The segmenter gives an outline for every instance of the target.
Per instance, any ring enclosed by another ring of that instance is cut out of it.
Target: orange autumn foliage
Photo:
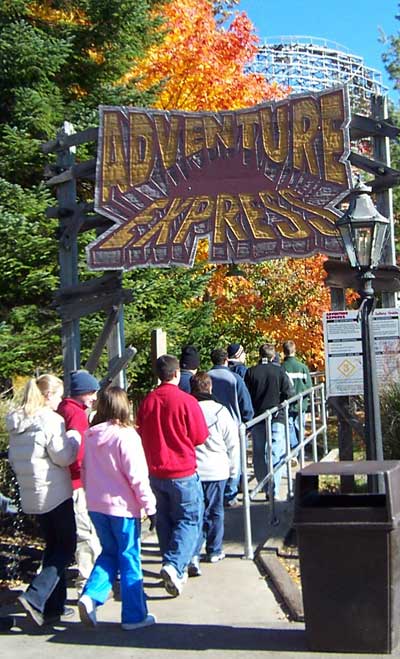
[[[279,259],[257,264],[239,264],[244,276],[234,277],[226,277],[228,266],[216,266],[209,284],[208,294],[215,302],[213,321],[223,338],[221,343],[235,341],[243,343],[251,356],[250,361],[256,359],[258,346],[264,341],[272,341],[280,352],[283,341],[290,338],[296,342],[297,350],[312,370],[324,370],[324,349],[322,315],[331,308],[329,290],[325,285],[325,272],[323,266],[326,256],[320,255],[304,259]],[[202,244],[198,261],[203,261],[205,257],[205,246]],[[347,303],[354,301],[355,294],[350,292]]]
[[[131,73],[132,78],[140,76],[139,84],[143,90],[157,84],[162,84],[155,107],[168,110],[175,109],[189,111],[214,111],[240,108],[285,96],[289,91],[266,82],[263,76],[244,72],[245,68],[256,53],[258,40],[254,33],[253,26],[245,14],[237,14],[228,29],[224,30],[216,23],[209,0],[173,0],[162,7],[164,37],[162,42],[150,50],[146,58]],[[261,341],[268,339],[274,341],[280,347],[283,340],[291,338],[296,341],[299,353],[306,359],[312,369],[322,369],[324,361],[322,327],[322,313],[330,308],[329,290],[324,285],[323,256],[317,256],[302,260],[288,259],[271,261],[255,265],[240,265],[245,273],[244,277],[226,278],[227,267],[208,265],[208,241],[200,241],[196,261],[203,265],[204,270],[213,270],[206,296],[214,301],[213,324],[221,338],[221,343],[238,340],[254,355]],[[188,304],[195,307],[202,304],[202,299],[193,299]]]
[[[164,34],[161,43],[150,48],[146,57],[129,74],[128,78],[138,78],[138,88],[145,90],[161,83],[162,87],[155,106],[162,109],[173,109],[195,111],[216,111],[246,107],[268,100],[283,98],[289,91],[274,83],[267,83],[263,75],[245,72],[245,66],[251,61],[257,50],[258,37],[254,34],[254,27],[245,13],[237,13],[227,30],[218,25],[213,12],[212,4],[207,0],[172,0],[158,9],[164,24],[159,30]]]
[[[323,264],[326,257],[319,255],[314,257],[303,259],[281,259],[246,267],[246,277],[239,277],[240,281],[231,283],[230,278],[219,279],[214,289],[218,297],[216,317],[226,316],[232,319],[237,318],[242,329],[242,333],[237,339],[245,343],[246,328],[251,329],[253,350],[264,340],[274,342],[279,351],[284,340],[293,339],[296,343],[298,353],[304,357],[312,370],[321,370],[324,364],[322,313],[330,309],[330,300],[329,289],[325,286]],[[229,291],[222,290],[228,280]],[[237,305],[240,299],[240,320]],[[235,288],[238,288],[238,296],[235,295]]]

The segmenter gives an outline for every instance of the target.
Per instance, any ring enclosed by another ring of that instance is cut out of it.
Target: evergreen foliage
[[[384,457],[387,460],[400,460],[400,383],[394,383],[385,387],[380,396],[382,430]]]
[[[39,0],[35,2],[24,0],[3,0],[0,6],[0,212],[2,220],[0,226],[1,253],[0,264],[2,275],[0,286],[0,373],[3,378],[16,374],[32,374],[35,369],[61,369],[59,317],[50,307],[53,292],[58,286],[58,244],[56,238],[57,221],[46,219],[45,209],[53,203],[50,191],[42,184],[44,167],[48,160],[39,149],[41,143],[54,137],[66,119],[72,123],[77,131],[97,124],[97,108],[99,104],[121,104],[146,105],[151,103],[154,92],[138,93],[134,80],[122,85],[119,80],[131,67],[132,59],[140,57],[155,39],[157,21],[149,14],[155,0]],[[90,345],[100,321],[85,321],[84,344]],[[85,146],[77,156],[87,157]],[[89,276],[83,263],[83,277]]]

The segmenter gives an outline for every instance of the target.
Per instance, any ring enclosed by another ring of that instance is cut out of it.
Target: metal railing
[[[293,498],[293,478],[291,468],[291,462],[294,458],[298,458],[301,469],[305,464],[305,447],[310,444],[312,449],[312,458],[314,462],[318,461],[317,439],[321,436],[324,456],[328,453],[326,404],[324,382],[292,397],[276,407],[270,409],[245,424],[240,425],[240,445],[242,480],[244,524],[244,558],[253,559],[250,503],[268,483],[268,493],[270,508],[271,524],[279,524],[276,514],[274,484],[274,476],[279,469],[286,469],[287,477],[287,499]],[[250,491],[249,484],[247,458],[247,434],[254,425],[265,422],[266,430],[266,453],[268,464],[268,471],[265,477]],[[282,409],[284,413],[285,443],[285,451],[277,464],[273,465],[272,450],[272,430],[273,416]],[[294,404],[298,405],[298,416],[301,421],[307,407],[310,415],[310,420],[305,429],[304,423],[299,422],[299,443],[295,448],[291,448],[290,441],[289,418],[289,408]]]

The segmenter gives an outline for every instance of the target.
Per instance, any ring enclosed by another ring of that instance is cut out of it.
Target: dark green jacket
[[[307,366],[291,355],[290,357],[285,357],[282,366],[286,372],[292,384],[295,394],[298,394],[312,387],[312,382],[309,370]],[[309,404],[308,396],[303,403],[303,411],[307,411]],[[294,408],[298,411],[299,407],[297,403]]]

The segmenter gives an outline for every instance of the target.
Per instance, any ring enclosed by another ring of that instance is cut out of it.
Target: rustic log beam
[[[385,191],[389,190],[394,187],[398,186],[400,183],[400,173],[395,175],[393,174],[389,174],[382,176],[377,177],[371,181],[368,182],[368,184],[371,188],[372,192],[376,193]]]
[[[382,119],[376,119],[362,115],[354,114],[351,119],[350,128],[350,138],[353,140],[361,139],[365,137],[374,136],[379,136],[388,137],[391,139],[396,139],[400,133],[400,129],[387,121]]]
[[[90,159],[92,160],[85,161],[72,166],[47,180],[46,185],[50,187],[71,181],[80,178],[87,180],[95,180],[96,159]]]
[[[98,127],[90,127],[82,131],[60,138],[43,143],[41,147],[42,152],[46,154],[88,142],[97,141],[98,139]]]
[[[391,175],[394,176],[400,176],[400,171],[392,168],[385,163],[380,161],[374,160],[358,153],[351,151],[349,156],[349,160],[352,165],[358,168],[368,172],[377,176]]]
[[[61,207],[55,206],[47,208],[46,215],[49,218],[57,218],[63,221],[63,225],[58,232],[61,239],[65,230],[71,235],[75,237],[80,234],[90,230],[97,229],[104,231],[111,227],[115,223],[104,215],[93,212],[93,204],[82,203],[69,207]]]
[[[95,371],[99,362],[101,354],[109,338],[113,328],[118,321],[120,306],[113,306],[106,320],[101,333],[97,340],[87,361],[85,367],[91,373]]]
[[[323,263],[324,270],[328,273],[324,283],[329,287],[346,289],[347,287],[358,291],[359,285],[358,273],[350,265],[348,261],[342,261],[335,259],[328,259]],[[400,290],[400,269],[398,266],[386,265],[380,265],[375,271],[374,288],[375,292],[380,293],[385,291],[392,292],[396,292]]]
[[[116,290],[118,291],[107,292],[94,296],[77,299],[55,307],[64,322],[77,319],[101,311],[109,312],[114,306],[118,306],[124,303],[132,302],[133,298],[133,292],[128,289]]]
[[[80,329],[79,318],[61,320],[61,336],[63,359],[63,369],[65,380],[65,395],[69,395],[69,373],[80,367]],[[60,288],[76,285],[79,279],[78,272],[78,249],[76,240],[67,245],[59,241]],[[67,207],[76,203],[76,181],[73,179],[55,189],[58,206]],[[71,147],[57,152],[57,160],[56,164],[57,170],[61,172],[75,166],[75,151]],[[65,120],[61,129],[57,134],[56,139],[61,140],[74,133],[74,126]]]
[[[80,202],[82,203],[76,203],[69,206],[51,206],[46,209],[46,216],[49,218],[62,218],[74,215],[76,213],[76,209],[78,208],[82,209],[84,213],[94,213],[94,203]]]
[[[121,287],[122,277],[122,271],[108,271],[100,277],[93,278],[93,279],[70,286],[66,286],[59,289],[52,295],[58,306],[60,302],[69,298],[95,295],[104,292],[102,291],[114,290]]]
[[[79,229],[79,233],[82,233],[86,231],[94,229],[98,229],[102,232],[106,230],[112,226],[114,222],[108,218],[99,214],[96,214],[92,216],[86,216],[86,219],[82,223]]]
[[[100,383],[101,387],[104,387],[112,383],[112,382],[117,376],[127,365],[131,359],[137,354],[137,350],[134,346],[129,346],[125,351],[123,355],[110,362],[108,372],[105,378]]]

